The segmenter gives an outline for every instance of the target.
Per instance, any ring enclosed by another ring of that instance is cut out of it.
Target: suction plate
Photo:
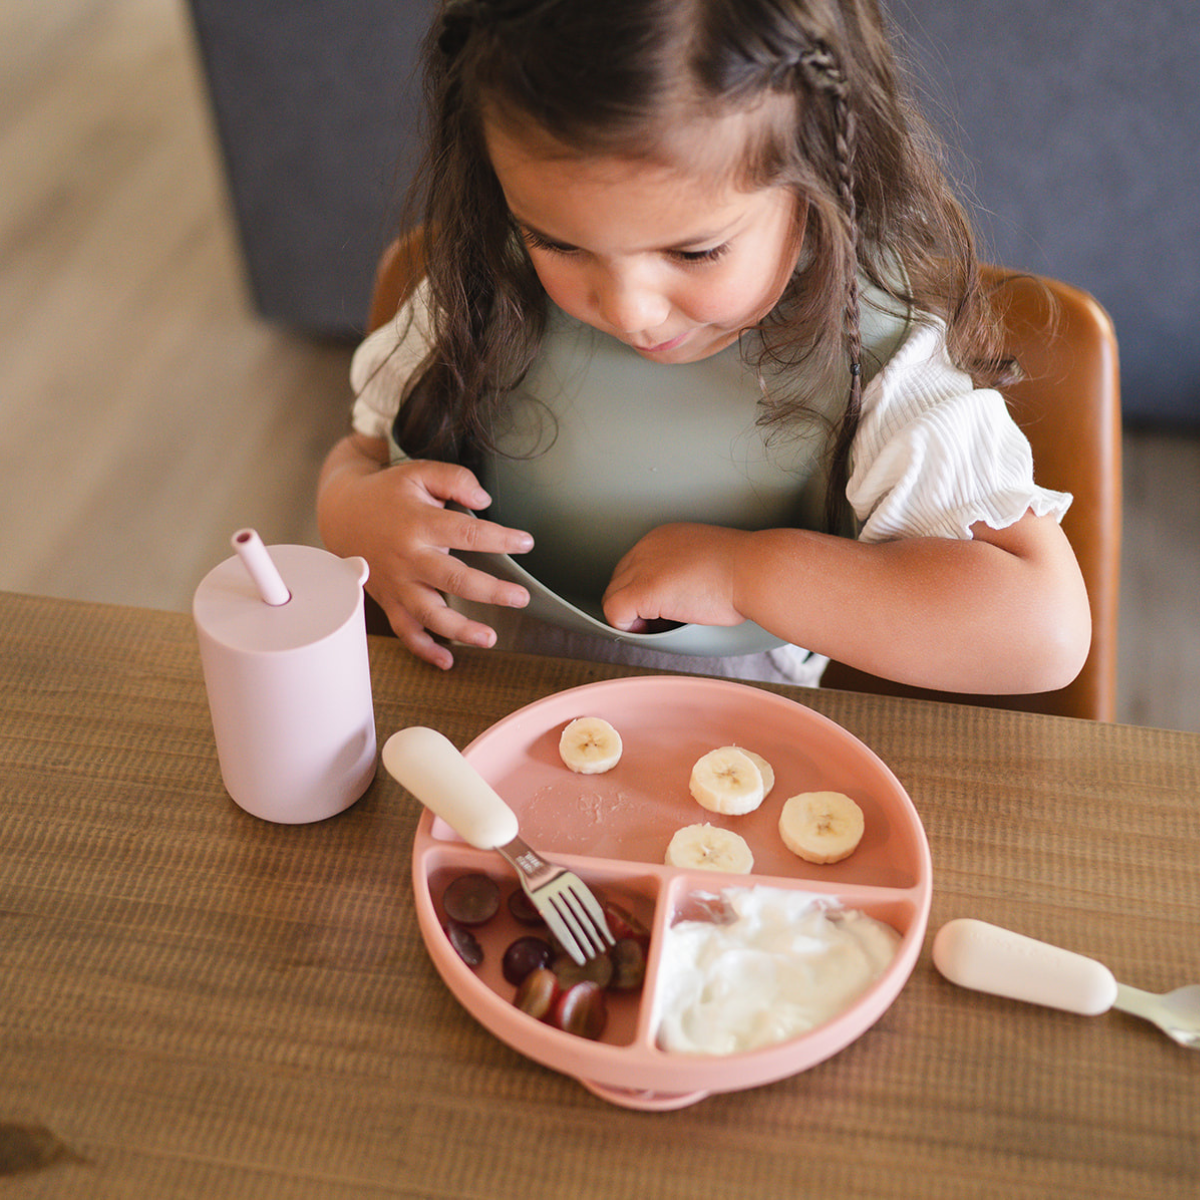
[[[579,1079],[585,1087],[616,1105],[651,1110],[681,1108],[709,1094],[755,1087],[809,1069],[860,1037],[878,1020],[902,989],[917,961],[928,919],[932,884],[928,845],[919,816],[899,781],[874,753],[844,729],[812,710],[764,689],[723,680],[664,675],[605,681],[554,694],[512,713],[475,739],[463,753],[518,814],[523,838],[550,858],[576,871],[590,887],[634,912],[652,932],[646,984],[639,995],[610,995],[608,1027],[598,1043],[567,1034],[520,1011],[511,1003],[515,989],[502,978],[501,959],[506,945],[529,931],[511,919],[504,904],[495,920],[475,931],[486,953],[483,965],[473,970],[454,952],[444,931],[440,899],[446,884],[459,874],[478,870],[498,878],[507,893],[518,885],[497,854],[472,848],[427,810],[420,821],[414,844],[414,891],[423,939],[440,974],[463,1006],[494,1034],[533,1060]],[[752,1052],[718,1057],[667,1053],[657,1045],[652,1016],[664,930],[716,891],[749,883],[829,895],[892,926],[901,936],[896,956],[884,974],[847,1011],[797,1039]],[[777,830],[779,810],[790,795],[810,790],[844,791],[863,807],[866,831],[855,854],[827,867],[807,864],[785,850]],[[711,748],[732,743],[761,753],[776,769],[776,785],[756,813],[725,818],[700,809],[687,790],[692,763]],[[705,820],[737,830],[749,842],[755,858],[755,874],[730,876],[664,867],[665,846],[677,828]],[[603,776],[576,776],[562,764],[557,748],[561,728],[582,714],[605,717],[623,734],[622,762]]]

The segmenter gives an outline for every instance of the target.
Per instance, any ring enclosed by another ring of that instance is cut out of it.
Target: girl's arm
[[[972,527],[973,540],[921,538],[869,543],[800,530],[776,529],[750,533],[706,525],[674,524],[652,530],[619,563],[604,599],[605,616],[616,628],[631,629],[654,617],[724,626],[752,620],[779,637],[876,675],[940,690],[1002,694],[1051,690],[1067,685],[1080,671],[1090,646],[1090,613],[1085,587],[1072,551],[1055,518],[1029,514],[1001,531],[979,523]]]
[[[396,633],[416,656],[445,669],[453,664],[453,655],[435,636],[481,646],[494,645],[495,631],[462,615],[446,605],[445,595],[502,606],[521,607],[530,601],[526,589],[465,566],[450,550],[520,553],[532,548],[531,535],[446,508],[451,501],[471,510],[486,508],[492,501],[469,469],[452,464],[418,460],[389,465],[387,441],[352,433],[333,448],[323,466],[318,483],[317,508],[319,530],[326,547],[339,556],[361,555],[370,567],[366,588],[382,607]]]

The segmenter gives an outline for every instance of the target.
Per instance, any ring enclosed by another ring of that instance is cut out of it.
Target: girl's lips
[[[636,346],[632,347],[639,352],[646,354],[657,354],[667,352],[679,347],[693,332],[689,329],[667,341],[650,347]]]

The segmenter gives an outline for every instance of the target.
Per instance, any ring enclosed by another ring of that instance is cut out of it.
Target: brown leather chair
[[[1079,562],[1089,595],[1092,618],[1092,647],[1080,675],[1063,690],[1025,695],[963,695],[912,688],[832,662],[821,686],[958,702],[1111,721],[1115,718],[1121,501],[1121,420],[1117,346],[1113,324],[1104,309],[1087,293],[1057,281],[986,268],[1007,332],[1007,350],[1021,363],[1025,377],[1005,393],[1012,412],[1031,442],[1038,483],[1073,494],[1074,501],[1062,524]],[[421,276],[423,260],[418,232],[393,242],[379,261],[368,324],[373,330],[391,318]]]
[[[409,232],[391,243],[384,251],[377,266],[368,315],[368,333],[377,329],[393,317],[424,274],[424,256],[422,246],[422,232],[418,229]]]

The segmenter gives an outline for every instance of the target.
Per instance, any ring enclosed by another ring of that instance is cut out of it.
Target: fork
[[[515,868],[521,886],[564,949],[580,965],[601,954],[614,940],[598,900],[576,874],[541,857],[518,836],[518,820],[515,813],[444,735],[427,727],[411,726],[394,733],[383,746],[382,761],[389,774],[473,846],[496,851]]]

